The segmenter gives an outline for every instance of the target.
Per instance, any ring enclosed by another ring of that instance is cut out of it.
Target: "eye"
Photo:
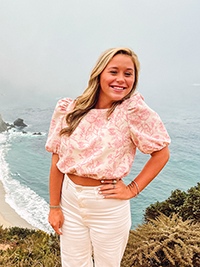
[[[113,71],[115,70],[109,72],[112,74],[117,74],[117,71]]]
[[[128,72],[126,72],[125,75],[126,76],[128,77],[132,75],[132,73]]]

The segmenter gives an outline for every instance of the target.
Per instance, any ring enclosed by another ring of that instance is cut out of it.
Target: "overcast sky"
[[[168,95],[186,85],[199,87],[200,81],[200,0],[102,0],[98,1],[90,0],[0,0],[0,107],[20,104],[24,106],[42,106],[46,107],[55,104],[58,98],[65,97],[76,97],[86,88],[90,72],[100,54],[105,50],[111,47],[126,46],[134,50],[138,56],[141,64],[139,90],[147,97],[154,94],[162,95],[168,91]]]

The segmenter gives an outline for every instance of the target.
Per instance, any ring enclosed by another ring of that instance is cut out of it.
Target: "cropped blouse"
[[[162,149],[170,143],[170,138],[158,114],[148,107],[144,101],[140,93],[136,92],[129,98],[116,107],[108,119],[107,114],[108,109],[91,109],[81,121],[71,136],[64,135],[60,136],[60,130],[67,127],[66,118],[66,114],[73,109],[73,100],[66,98],[59,101],[56,106],[51,122],[48,138],[46,144],[46,150],[49,152],[59,154],[59,160],[57,164],[58,169],[63,173],[67,173],[97,179],[113,179],[122,178],[128,175],[130,171],[135,155],[137,148],[144,153],[149,154]]]

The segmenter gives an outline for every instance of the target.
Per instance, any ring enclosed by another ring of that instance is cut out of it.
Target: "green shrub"
[[[152,219],[147,223],[145,223],[130,232],[130,237],[122,262],[122,267],[140,266],[145,267],[159,267],[166,266],[170,267],[174,266],[187,267],[191,266],[200,267],[200,222],[193,223],[189,220],[184,221],[174,213],[170,218],[163,214],[154,220]]]
[[[0,251],[0,266],[7,266],[14,267],[21,266],[25,267],[32,266],[56,267],[61,266],[60,259],[60,248],[59,239],[58,235],[49,235],[42,231],[38,230],[37,231],[15,227],[6,229],[0,228],[0,242],[5,244],[9,244],[11,248],[4,251]]]
[[[140,267],[157,267],[166,266],[170,267],[174,266],[187,267],[191,266],[200,267],[200,223],[193,223],[189,220],[184,221],[175,214],[169,218],[163,214],[155,220],[149,220],[149,222],[137,227],[136,230],[131,230],[128,244],[124,256],[122,260],[121,267],[129,267],[133,266]],[[31,266],[36,267],[61,267],[60,256],[59,238],[58,235],[49,235],[39,230],[38,231],[18,228],[3,229],[0,226],[0,243],[10,244],[11,247],[5,251],[0,251],[0,266],[19,267],[27,267]]]
[[[145,209],[144,219],[146,223],[149,219],[155,219],[158,215],[159,217],[159,211],[167,216],[169,216],[173,213],[179,214],[182,218],[184,220],[190,219],[194,219],[196,221],[200,222],[200,183],[197,183],[197,186],[193,187],[191,187],[188,191],[187,189],[187,193],[178,189],[174,191],[172,191],[171,196],[166,200],[162,202],[158,202],[158,201],[154,204],[152,204],[148,207]]]
[[[124,256],[122,260],[121,267],[161,267],[165,266],[172,267],[172,266],[187,267],[191,266],[200,267],[200,182],[196,186],[190,188],[187,193],[178,189],[172,192],[171,196],[167,200],[150,205],[145,211],[144,217],[146,223],[138,226],[135,230],[131,230],[128,244]],[[61,267],[60,254],[60,244],[58,235],[49,235],[42,231],[25,229],[16,227],[4,229],[0,225],[0,243],[11,245],[6,251],[0,250],[0,266],[19,267],[26,267],[30,266],[37,267]]]

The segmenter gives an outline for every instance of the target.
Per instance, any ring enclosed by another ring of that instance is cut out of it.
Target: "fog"
[[[148,98],[157,95],[158,99],[164,96],[168,97],[174,93],[178,94],[192,86],[200,89],[200,18],[199,14],[200,6],[200,1],[196,0],[114,0],[102,0],[98,1],[92,0],[74,1],[60,0],[54,1],[48,0],[0,0],[0,109],[20,105],[26,107],[46,107],[54,105],[59,98],[66,97],[76,98],[86,88],[90,72],[100,54],[105,50],[111,47],[126,46],[134,50],[138,56],[141,64],[140,80],[138,90]]]

